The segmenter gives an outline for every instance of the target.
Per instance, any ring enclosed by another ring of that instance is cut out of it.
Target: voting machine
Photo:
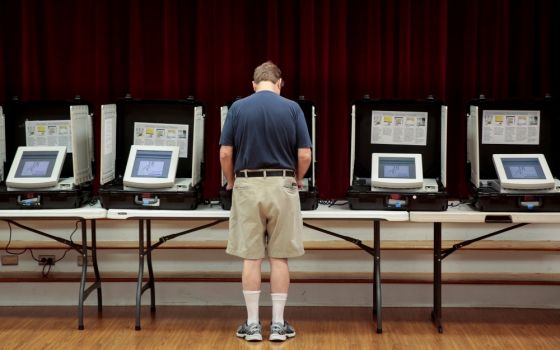
[[[559,137],[556,133],[560,126],[559,110],[558,105],[551,98],[540,100],[490,100],[482,98],[471,102],[469,107],[467,135],[467,166],[469,186],[474,206],[482,211],[560,211],[560,183],[557,177],[560,173]]]
[[[103,207],[110,209],[149,209],[186,210],[196,209],[202,198],[202,178],[204,127],[204,112],[202,104],[191,98],[183,100],[141,100],[126,98],[114,104],[103,105],[101,115],[100,184],[99,193]]]
[[[350,208],[361,210],[402,210],[439,211],[447,209],[446,177],[446,146],[447,106],[431,98],[417,101],[407,100],[373,100],[367,97],[355,102],[352,107],[350,133],[350,184],[347,194]]]
[[[66,209],[80,207],[91,199],[94,168],[94,141],[92,116],[89,106],[78,98],[71,101],[25,101],[13,100],[0,110],[0,179],[0,209]]]

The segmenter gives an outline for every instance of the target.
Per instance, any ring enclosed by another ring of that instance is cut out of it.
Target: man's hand
[[[299,148],[298,151],[298,161],[296,175],[296,179],[299,189],[303,188],[303,183],[304,185],[303,179],[310,166],[311,162],[311,157],[312,155],[311,148]]]
[[[226,146],[222,145],[220,149],[220,162],[222,169],[224,175],[227,181],[226,190],[232,190],[235,179],[234,173],[233,152],[233,146]]]

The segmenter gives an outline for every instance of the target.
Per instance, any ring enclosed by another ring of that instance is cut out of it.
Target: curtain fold
[[[215,198],[220,182],[218,147],[220,123],[219,108],[236,97],[250,95],[252,72],[255,66],[268,59],[275,61],[283,71],[286,83],[282,95],[294,99],[302,96],[316,103],[318,115],[317,176],[321,198],[343,198],[349,183],[349,115],[352,101],[366,94],[374,98],[420,99],[432,95],[449,105],[448,192],[455,197],[467,196],[465,172],[466,106],[469,100],[482,94],[492,98],[531,98],[560,94],[557,46],[560,13],[554,0],[425,0],[355,0],[351,1],[285,0],[258,1],[178,0],[68,0],[48,1],[0,1],[0,103],[16,96],[23,100],[44,99],[68,99],[78,95],[93,104],[98,115],[100,104],[113,102],[128,93],[137,98],[185,98],[192,95],[206,106],[205,159],[205,198]]]

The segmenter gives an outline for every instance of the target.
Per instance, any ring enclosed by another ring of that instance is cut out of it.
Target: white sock
[[[284,309],[286,304],[287,298],[287,293],[271,293],[272,305],[272,322],[275,323],[279,323],[284,324]]]
[[[245,291],[244,289],[243,293],[246,305],[247,313],[247,324],[251,324],[254,323],[259,324],[259,300],[261,291]]]

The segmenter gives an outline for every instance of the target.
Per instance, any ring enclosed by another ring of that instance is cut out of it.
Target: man
[[[268,255],[271,272],[270,276],[272,307],[272,317],[269,339],[273,341],[283,341],[296,335],[295,330],[285,321],[283,316],[290,280],[287,259],[303,255],[302,226],[298,188],[303,187],[303,178],[311,162],[311,142],[302,110],[297,103],[280,96],[283,81],[280,69],[271,62],[265,62],[255,69],[252,82],[254,93],[233,103],[228,112],[220,140],[220,162],[227,181],[226,189],[233,189],[227,253],[243,258],[242,285],[247,311],[247,321],[237,329],[236,335],[250,341],[262,341],[261,327],[258,310],[261,284],[261,267],[263,259]]]

